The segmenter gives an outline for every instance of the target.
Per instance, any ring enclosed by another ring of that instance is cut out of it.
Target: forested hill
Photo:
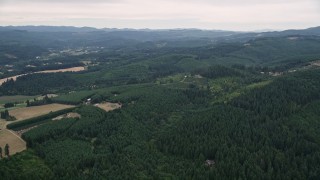
[[[0,78],[3,82],[0,87],[0,108],[3,124],[10,123],[4,130],[19,134],[27,145],[27,150],[10,155],[15,145],[3,146],[0,158],[0,179],[214,179],[320,179],[320,92],[320,39],[318,34],[318,28],[264,33],[250,33],[222,31],[183,30],[124,30],[63,27],[24,27],[14,30],[9,26],[0,31]],[[54,112],[30,119],[13,122],[5,122],[15,120],[14,111],[40,108],[57,104],[63,106],[73,104],[72,108]],[[66,68],[80,70],[75,72],[65,72]]]
[[[143,51],[142,56],[149,54],[167,54],[180,53],[186,55],[198,55],[197,59],[209,60],[204,63],[206,65],[214,63],[227,64],[265,64],[271,61],[305,61],[306,55],[311,56],[306,58],[311,59],[317,54],[319,35],[319,28],[313,28],[302,30],[292,30],[276,32],[257,33],[245,32],[236,32],[228,31],[188,29],[158,30],[152,30],[144,29],[140,30],[128,29],[98,29],[87,27],[80,28],[72,27],[28,26],[17,27],[13,26],[7,27],[0,27],[0,65],[14,65],[20,68],[30,65],[39,66],[39,62],[34,64],[38,60],[46,60],[54,58],[67,60],[77,58],[81,59],[90,58],[95,59],[98,57],[112,56],[115,52],[126,54],[137,53]],[[81,55],[70,54],[66,57],[62,52],[70,50],[82,51]],[[83,58],[85,52],[90,55]],[[11,73],[13,69],[8,69]]]
[[[112,112],[106,113],[99,109],[89,106],[82,106],[75,111],[81,114],[80,120],[66,120],[53,122],[34,129],[24,134],[23,137],[34,151],[27,151],[31,157],[17,156],[0,162],[0,175],[7,178],[11,177],[22,178],[28,174],[15,171],[24,168],[25,164],[12,168],[14,163],[35,156],[42,159],[36,167],[41,167],[33,176],[42,177],[46,174],[49,179],[105,179],[202,179],[319,179],[320,143],[320,137],[317,132],[320,126],[319,118],[320,96],[319,92],[320,84],[320,71],[316,69],[289,74],[275,79],[270,83],[251,89],[236,97],[222,103],[212,103],[214,96],[207,88],[202,89],[196,85],[181,89],[163,85],[150,85],[128,86],[116,88],[120,94],[111,99],[124,102],[123,108]],[[101,95],[116,90],[113,88],[100,91]],[[214,161],[214,164],[206,165],[206,160]]]

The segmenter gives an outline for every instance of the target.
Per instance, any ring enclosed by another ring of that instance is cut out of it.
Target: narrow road
[[[6,144],[8,144],[10,149],[10,155],[20,152],[26,149],[26,142],[19,136],[13,131],[8,129],[7,128],[6,126],[13,122],[7,122],[6,120],[0,119],[0,148],[1,146],[3,150]]]

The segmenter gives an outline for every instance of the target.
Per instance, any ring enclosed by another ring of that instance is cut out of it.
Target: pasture
[[[15,117],[17,120],[17,121],[31,118],[47,114],[51,112],[59,111],[60,110],[70,108],[75,106],[69,105],[58,104],[54,103],[55,104],[51,104],[39,106],[35,106],[27,107],[11,110],[9,112],[10,115]]]
[[[23,134],[21,133],[23,132],[18,132],[18,134],[6,128],[7,125],[17,121],[20,121],[31,118],[36,117],[47,114],[51,112],[55,112],[60,110],[69,108],[74,106],[69,105],[55,104],[48,104],[50,105],[37,106],[27,107],[16,109],[11,110],[9,111],[10,115],[14,116],[18,119],[16,121],[12,121],[8,122],[4,120],[0,120],[0,147],[4,148],[7,143],[9,145],[10,155],[12,155],[22,151],[26,149],[26,143],[19,135]],[[30,130],[32,128],[30,128],[26,130]]]
[[[92,96],[96,92],[92,91],[79,91],[77,92],[72,92],[65,94],[61,94],[57,97],[53,97],[52,99],[54,102],[66,104],[78,104],[85,100],[86,99]]]
[[[0,99],[0,104],[4,104],[10,102],[23,102],[27,100],[33,99],[34,98],[38,96],[27,96],[21,95],[17,95],[15,96],[1,96]]]
[[[17,135],[13,132],[7,129],[1,129],[0,132],[0,147],[4,150],[5,145],[8,144],[9,146],[10,155],[12,155],[22,151],[26,149],[26,142],[23,140]]]

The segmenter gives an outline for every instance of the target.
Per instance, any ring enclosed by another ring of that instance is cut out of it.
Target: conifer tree
[[[5,150],[5,156],[9,157],[10,155],[9,149],[9,145],[7,144],[6,143]]]

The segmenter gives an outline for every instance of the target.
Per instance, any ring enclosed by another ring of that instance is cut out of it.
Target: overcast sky
[[[76,26],[89,26],[101,28],[105,27],[110,28],[146,28],[157,29],[180,28],[218,29],[233,30],[252,30],[273,29],[277,30],[293,28],[298,29],[316,26],[320,26],[320,0],[0,0],[0,26],[13,25],[53,25]]]

